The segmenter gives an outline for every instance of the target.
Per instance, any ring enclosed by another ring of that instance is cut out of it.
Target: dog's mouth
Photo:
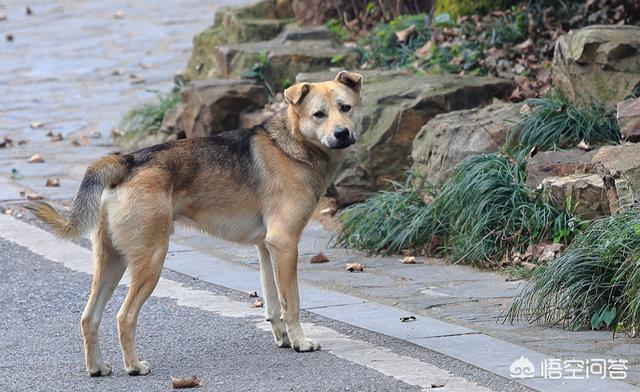
[[[332,137],[330,138],[322,138],[321,143],[326,147],[330,149],[344,149],[354,144],[356,140],[355,141],[355,137],[352,133],[347,139],[341,140]]]

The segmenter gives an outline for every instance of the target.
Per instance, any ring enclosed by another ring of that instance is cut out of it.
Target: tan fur
[[[85,359],[88,372],[96,376],[109,374],[112,368],[102,360],[98,340],[98,327],[104,307],[127,267],[131,270],[131,286],[117,317],[118,329],[125,368],[132,375],[150,373],[150,364],[139,359],[135,345],[135,329],[140,309],[157,284],[167,250],[174,222],[191,225],[212,235],[237,242],[255,245],[259,254],[267,320],[271,322],[276,343],[281,347],[292,347],[298,351],[319,350],[319,343],[304,336],[299,320],[299,298],[297,281],[298,241],[320,197],[325,191],[345,155],[343,148],[354,142],[359,120],[358,111],[362,81],[360,75],[341,71],[331,82],[297,84],[283,93],[289,105],[286,113],[274,117],[244,139],[233,139],[230,134],[222,138],[182,140],[119,157],[105,157],[89,166],[70,217],[63,217],[45,203],[31,205],[32,210],[60,236],[73,236],[93,227],[94,273],[92,288],[81,322],[85,345]],[[336,136],[339,129],[349,130],[348,142]],[[246,148],[238,140],[249,141]]]

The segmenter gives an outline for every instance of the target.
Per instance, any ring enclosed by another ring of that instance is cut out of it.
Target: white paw
[[[138,366],[128,367],[126,369],[127,373],[132,376],[145,375],[150,374],[151,370],[150,364],[146,361],[138,361],[140,362],[136,365]]]
[[[316,340],[308,338],[300,338],[293,342],[292,341],[292,346],[295,351],[300,352],[308,352],[315,351],[319,350],[321,346]]]
[[[107,363],[103,363],[103,364],[93,367],[87,369],[88,372],[91,377],[97,377],[110,375],[112,371],[112,369],[111,365]]]
[[[277,336],[274,332],[274,338],[276,343],[278,347],[283,348],[291,348],[291,342],[288,336],[285,331],[285,333],[279,336]]]

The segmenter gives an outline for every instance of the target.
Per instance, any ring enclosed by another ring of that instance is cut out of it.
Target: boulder
[[[609,202],[612,212],[617,211],[620,207],[632,204],[636,204],[640,202],[640,144],[634,144],[630,143],[616,146],[607,146],[600,148],[593,157],[592,161],[597,172],[603,179]]]
[[[254,5],[245,7],[224,7],[216,12],[213,26],[196,35],[193,40],[193,50],[186,69],[184,75],[187,80],[195,80],[211,78],[215,76],[215,68],[217,64],[215,54],[215,49],[218,45],[270,40],[278,35],[288,23],[292,22],[293,13],[289,1],[277,0],[264,0]]]
[[[520,119],[518,105],[507,103],[495,103],[483,108],[457,111],[438,115],[423,126],[414,140],[412,149],[413,169],[422,178],[432,184],[441,184],[449,177],[454,166],[467,156],[497,151],[505,142],[509,131]]]
[[[640,98],[632,98],[618,103],[617,108],[617,120],[622,134],[625,139],[632,142],[640,142]]]
[[[408,74],[398,71],[362,71],[364,81],[362,115],[362,127],[358,134],[358,141],[350,153],[352,154],[340,171],[334,183],[337,193],[338,201],[343,204],[352,203],[363,199],[372,191],[388,186],[388,180],[398,180],[411,165],[411,152],[413,140],[425,123],[440,114],[452,111],[472,108],[490,103],[495,98],[506,98],[515,87],[514,82],[490,77],[481,77],[448,75],[427,76]],[[314,82],[333,79],[335,71],[298,75],[297,81]]]
[[[614,109],[616,104],[640,89],[640,27],[633,26],[605,25],[601,26],[591,26],[571,31],[566,35],[560,37],[556,43],[553,62],[553,77],[554,85],[575,102],[586,103],[597,102],[605,104],[609,108]]]
[[[546,151],[539,152],[529,159],[527,166],[527,177],[526,184],[534,188],[539,188],[542,184],[544,179],[550,177],[562,177],[580,174],[585,174],[594,173],[594,167],[592,160],[597,151],[587,151],[577,149]]]
[[[356,65],[358,56],[356,52],[335,41],[333,34],[325,26],[307,26],[286,29],[275,38],[269,41],[251,42],[217,46],[215,50],[216,60],[214,75],[219,78],[232,79],[237,79],[245,76],[248,71],[258,66],[261,78],[268,82],[274,91],[279,91],[291,84],[296,74],[303,72],[313,72],[327,69],[332,66],[342,66],[348,68]]]
[[[571,212],[583,219],[594,219],[600,217],[607,216],[611,213],[603,179],[598,174],[574,174],[569,176],[559,177],[550,177],[546,178],[542,181],[543,193],[547,202],[560,210],[570,208]],[[570,202],[570,206],[566,205]]]
[[[243,113],[252,111],[262,107],[268,102],[268,94],[264,85],[249,81],[215,80],[195,81],[190,83],[181,91],[181,101],[174,110],[165,114],[162,126],[164,131],[176,134],[180,137],[190,137],[208,136],[224,130],[236,129],[240,127],[240,118]]]

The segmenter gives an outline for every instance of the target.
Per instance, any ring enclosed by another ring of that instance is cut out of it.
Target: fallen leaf
[[[35,122],[31,122],[30,127],[33,129],[40,128],[44,126],[44,122],[40,121],[33,121]]]
[[[28,143],[28,141],[26,140],[19,140],[18,143],[18,145],[24,145]]]
[[[396,32],[395,33],[396,38],[399,43],[402,43],[406,41],[410,35],[414,32],[416,28],[415,24],[410,25],[410,26],[403,30]]]
[[[313,264],[325,263],[330,261],[329,258],[323,253],[321,252],[314,256],[310,259],[310,263]]]
[[[81,144],[85,146],[90,144],[90,142],[86,135],[84,134],[83,133],[80,137],[80,140]]]
[[[0,12],[0,21],[5,21],[7,20],[7,16],[4,12]]]
[[[91,138],[98,139],[101,137],[101,132],[98,130],[93,130],[90,134]]]
[[[251,306],[253,308],[259,308],[263,307],[263,303],[260,299],[258,299],[254,301]]]
[[[117,10],[113,15],[114,18],[116,19],[120,19],[124,18],[124,12],[121,10]]]
[[[402,264],[416,264],[416,257],[414,256],[407,256],[402,259]]]
[[[365,265],[360,263],[346,263],[346,270],[350,272],[363,272],[365,267]]]
[[[27,193],[26,196],[27,200],[33,201],[38,200],[42,200],[43,198],[44,197],[40,194],[36,193]]]
[[[576,146],[580,149],[586,151],[591,151],[592,148],[591,147],[588,143],[585,142],[585,140],[583,140]]]
[[[82,145],[80,141],[77,139],[72,139],[70,143],[72,146],[76,147],[80,147]]]
[[[433,45],[433,42],[431,41],[427,41],[423,46],[417,49],[415,53],[418,57],[422,57],[427,55],[431,50]]]
[[[257,298],[258,296],[258,295],[256,291],[249,291],[251,292],[247,292],[249,297],[252,298]]]
[[[416,319],[416,317],[414,316],[403,316],[405,317],[400,317],[400,321],[402,322],[406,322],[415,321]]]
[[[10,209],[12,208],[7,208],[6,210],[5,208],[4,214],[7,215],[12,215],[14,211],[15,210]]]
[[[0,148],[6,147],[12,145],[13,142],[12,139],[5,137],[3,137],[0,141]]]
[[[198,376],[192,375],[180,378],[171,377],[171,384],[172,388],[176,389],[189,388],[193,388],[201,386],[204,383],[196,377]]]
[[[129,80],[131,84],[140,84],[145,82],[145,79],[142,78],[135,74],[130,74],[129,76]]]
[[[144,69],[148,69],[152,68],[152,65],[150,63],[146,63],[142,62],[144,63],[139,63],[140,67]]]
[[[121,76],[123,73],[124,72],[120,69],[116,69],[111,72],[112,77],[113,76]]]
[[[336,208],[332,207],[331,207],[321,210],[320,213],[322,215],[327,215],[334,216],[337,211]]]
[[[60,186],[60,182],[59,178],[47,178],[45,186],[48,187],[58,187]]]
[[[537,265],[529,262],[521,262],[520,265],[525,268],[525,269],[529,271],[533,270],[536,266]]]
[[[43,163],[44,161],[43,157],[39,154],[35,154],[31,156],[28,161],[30,163]]]
[[[50,141],[55,142],[57,142],[63,140],[63,137],[61,133],[60,132],[50,131],[45,135],[50,138]]]

